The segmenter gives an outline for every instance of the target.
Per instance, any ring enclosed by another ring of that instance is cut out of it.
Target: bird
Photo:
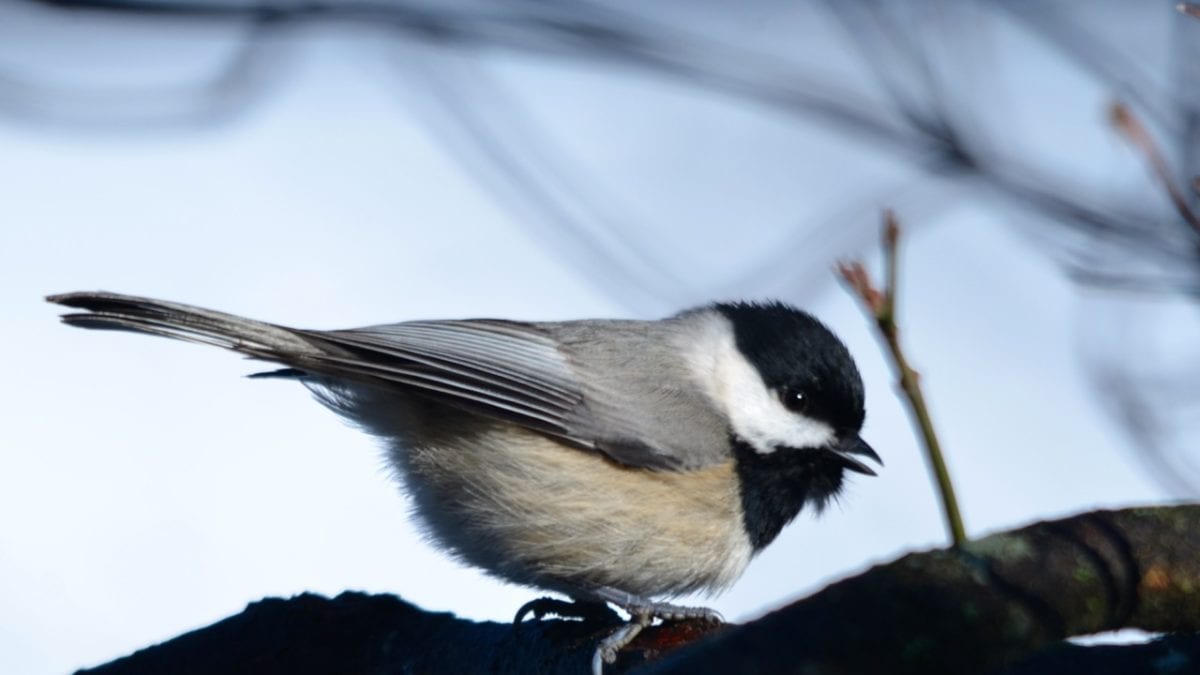
[[[415,518],[427,538],[451,556],[506,581],[567,596],[588,616],[591,608],[616,606],[631,619],[599,644],[592,665],[598,673],[641,629],[657,620],[720,619],[710,608],[677,606],[664,600],[695,592],[719,593],[739,578],[748,564],[806,507],[820,511],[843,490],[847,472],[877,475],[864,460],[883,461],[860,434],[865,420],[864,389],[858,368],[844,343],[813,315],[777,300],[714,302],[655,320],[601,319],[537,322],[496,319],[419,320],[339,330],[292,328],[174,302],[100,291],[49,295],[47,301],[77,310],[61,315],[64,323],[83,328],[124,330],[216,346],[281,367],[250,376],[296,380],[311,390],[322,404],[384,441],[387,456],[411,499]],[[516,622],[529,612],[568,614],[562,601],[542,598],[521,607]]]

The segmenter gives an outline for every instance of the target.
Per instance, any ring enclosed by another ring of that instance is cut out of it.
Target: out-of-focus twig
[[[1180,12],[1195,18],[1200,18],[1200,5],[1194,3],[1182,2],[1176,5],[1176,9]]]
[[[854,293],[859,297],[874,320],[887,345],[902,390],[921,433],[928,458],[936,479],[941,498],[945,520],[955,546],[962,546],[967,540],[953,485],[919,383],[919,375],[909,364],[899,342],[896,308],[898,273],[898,245],[900,230],[896,217],[890,210],[884,213],[883,244],[886,284],[882,292],[874,286],[861,261],[842,262],[838,266],[838,272]]]
[[[1169,165],[1155,141],[1143,125],[1126,105],[1118,101],[1112,104],[1110,110],[1110,118],[1115,128],[1141,152],[1166,192],[1170,200],[1182,218],[1191,225],[1196,232],[1200,234],[1200,218],[1192,208],[1172,177]]]

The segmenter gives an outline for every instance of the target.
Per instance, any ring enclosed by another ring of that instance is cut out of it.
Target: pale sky
[[[622,211],[629,231],[596,230],[618,252],[611,260],[528,216],[529,205],[503,198],[436,122],[438,108],[423,98],[421,77],[390,79],[395,70],[439,78],[436,67],[398,68],[373,39],[315,30],[266,94],[221,125],[149,131],[98,130],[0,116],[0,297],[6,312],[7,384],[0,394],[0,673],[54,673],[97,664],[226,616],[263,597],[348,590],[394,593],[429,610],[503,621],[539,591],[502,584],[450,560],[420,539],[373,440],[344,424],[293,383],[244,379],[259,366],[209,348],[126,334],[85,332],[60,325],[44,294],[99,289],[161,297],[302,327],[337,328],[411,319],[489,316],[522,319],[661,316],[712,299],[781,296],[814,312],[842,336],[858,360],[868,392],[865,436],[887,462],[877,478],[855,477],[843,499],[818,519],[803,514],[749,569],[734,589],[707,602],[733,620],[747,619],[902,552],[943,545],[946,539],[928,473],[878,345],[860,309],[829,272],[838,257],[858,250],[873,262],[878,208],[895,205],[906,225],[901,307],[905,342],[923,378],[972,535],[1099,507],[1163,501],[1168,495],[1128,451],[1122,429],[1102,415],[1079,356],[1083,295],[1000,208],[937,186],[924,199],[847,203],[846,181],[870,181],[898,170],[884,161],[841,165],[802,162],[829,141],[810,128],[795,137],[773,112],[733,110],[729,100],[656,80],[623,84],[600,96],[601,80],[631,77],[583,69],[573,81],[566,63],[524,70],[501,63],[494,87],[515,80],[547,99],[532,103],[515,83],[507,92],[528,104],[531,127],[542,109],[560,124],[579,119],[579,131],[546,129],[547,138],[567,144]],[[1081,103],[1078,135],[1101,134],[1104,96],[1063,76],[1063,96]],[[1116,191],[1145,178],[1136,166],[1099,173]],[[1123,149],[1115,140],[1094,149],[1103,162]],[[615,136],[603,119],[620,121],[627,136]],[[593,81],[574,97],[568,84]],[[611,112],[586,117],[609,99]],[[647,115],[633,130],[641,100]]]

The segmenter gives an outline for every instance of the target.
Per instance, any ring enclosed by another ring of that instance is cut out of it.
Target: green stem
[[[906,361],[900,348],[893,323],[890,331],[881,323],[880,327],[885,333],[888,343],[896,362],[901,388],[907,396],[910,411],[914,417],[922,435],[927,456],[933,471],[940,494],[945,521],[954,545],[960,546],[966,543],[967,539],[953,484],[926,404],[915,374]]]
[[[960,546],[966,543],[967,539],[953,484],[926,404],[919,385],[917,373],[909,366],[900,345],[896,320],[896,306],[898,274],[898,249],[899,229],[893,214],[889,210],[885,215],[884,245],[886,283],[882,305],[875,314],[880,331],[884,335],[895,364],[900,385],[908,400],[910,410],[920,430],[927,456],[933,471],[941,498],[944,517],[954,545]]]

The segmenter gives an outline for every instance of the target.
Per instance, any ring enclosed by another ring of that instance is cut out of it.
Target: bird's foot
[[[700,620],[715,624],[723,623],[723,617],[714,610],[702,607],[682,606],[653,601],[615,589],[604,587],[591,592],[596,597],[617,606],[631,615],[631,621],[613,632],[598,645],[592,660],[593,675],[602,675],[604,664],[614,664],[620,651],[627,646],[648,626],[656,620],[675,621]]]
[[[630,614],[635,621],[645,618],[646,626],[655,619],[667,621],[702,620],[717,624],[723,623],[723,617],[717,611],[704,607],[684,606],[655,601],[608,587],[602,587],[591,591],[596,598],[616,606]]]
[[[529,601],[520,607],[513,620],[514,625],[519,625],[527,615],[532,614],[535,620],[540,620],[548,616],[611,624],[620,623],[620,618],[605,602],[570,601],[547,597],[542,597]]]

